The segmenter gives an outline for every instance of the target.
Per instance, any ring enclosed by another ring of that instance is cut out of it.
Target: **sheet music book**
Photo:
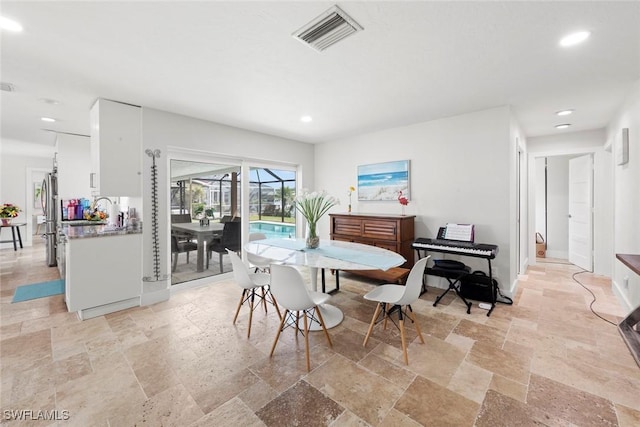
[[[472,242],[474,241],[474,224],[455,224],[447,223],[445,230],[445,239]]]

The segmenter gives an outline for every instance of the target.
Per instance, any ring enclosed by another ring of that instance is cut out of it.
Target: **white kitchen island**
[[[79,318],[83,320],[140,305],[140,297],[142,289],[142,228],[114,230],[102,225],[88,226],[65,227],[62,231],[66,238],[65,249],[65,301],[69,311],[77,312]]]

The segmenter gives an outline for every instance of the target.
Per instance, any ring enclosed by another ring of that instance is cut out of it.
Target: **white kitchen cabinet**
[[[69,238],[66,243],[65,294],[66,303],[69,311],[77,311],[80,318],[85,319],[140,305],[140,297],[142,289],[142,233],[95,237]]]
[[[98,99],[91,109],[91,161],[92,169],[90,177],[92,191],[93,195],[141,197],[142,193],[142,117],[141,107],[103,99]]]
[[[58,134],[56,138],[56,155],[58,171],[58,195],[59,199],[91,198],[91,191],[88,176],[91,171],[91,142],[89,137],[77,135]]]

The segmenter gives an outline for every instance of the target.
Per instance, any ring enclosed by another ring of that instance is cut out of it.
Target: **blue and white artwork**
[[[397,161],[358,166],[358,200],[365,201],[397,200],[400,192],[410,201],[409,184],[409,160]]]

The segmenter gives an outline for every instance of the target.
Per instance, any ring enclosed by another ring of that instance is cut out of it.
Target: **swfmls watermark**
[[[6,421],[14,420],[23,421],[41,420],[46,421],[64,421],[70,419],[70,411],[66,410],[40,410],[20,409],[15,410],[3,410],[3,419]]]

